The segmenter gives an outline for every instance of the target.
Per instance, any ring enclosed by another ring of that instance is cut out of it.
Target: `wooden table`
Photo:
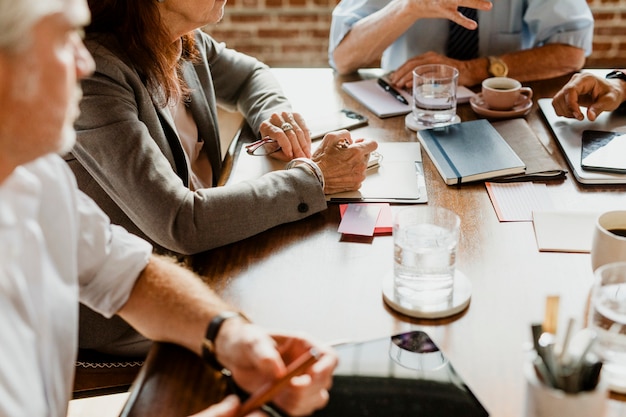
[[[573,316],[581,321],[592,277],[589,254],[538,252],[532,222],[499,222],[483,183],[469,184],[459,188],[445,185],[425,153],[424,164],[430,205],[445,206],[461,216],[461,233],[456,266],[469,277],[474,288],[469,309],[451,318],[428,321],[408,318],[389,309],[381,296],[381,279],[392,269],[392,236],[378,236],[370,243],[344,242],[337,231],[340,215],[336,206],[299,222],[280,226],[240,242],[198,255],[194,265],[218,293],[243,310],[256,322],[267,327],[306,332],[323,341],[351,338],[359,340],[380,337],[415,329],[425,330],[447,355],[473,391],[493,416],[519,416],[523,413],[525,390],[523,372],[524,354],[530,340],[530,323],[543,320],[546,295],[561,295],[560,323]],[[156,344],[144,372],[150,376],[137,385],[124,415],[162,415],[175,416],[201,409],[210,401],[205,395],[193,395],[207,390],[202,384],[203,366],[198,359],[176,347]],[[405,127],[404,116],[380,120],[340,90],[341,82],[377,75],[377,70],[362,71],[359,75],[336,77],[330,69],[274,69],[275,73],[293,102],[295,110],[305,113],[328,107],[349,108],[369,116],[369,126],[353,130],[353,136],[384,141],[416,141],[416,134]],[[557,207],[596,210],[605,210],[624,205],[626,194],[625,186],[582,186],[570,174],[565,181],[548,183],[548,190]],[[563,168],[568,167],[535,105],[526,120]],[[534,89],[534,100],[552,96],[570,76],[528,84]],[[147,381],[167,381],[167,368],[174,365],[178,372],[191,371],[179,384],[150,385]],[[467,103],[457,109],[463,121],[477,118]],[[156,407],[148,407],[150,397],[161,400]],[[623,410],[623,404],[612,401],[612,408]],[[175,401],[164,401],[164,393]]]

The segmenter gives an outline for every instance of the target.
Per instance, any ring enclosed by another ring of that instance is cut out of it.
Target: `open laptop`
[[[626,114],[617,111],[613,112],[603,112],[593,123],[586,119],[581,121],[556,115],[553,107],[551,98],[538,99],[538,104],[557,142],[561,148],[570,167],[576,179],[582,184],[626,184],[626,174],[611,173],[586,170],[581,167],[581,159],[582,137],[583,131],[588,130],[613,131],[626,133]],[[587,110],[582,108],[584,114]]]

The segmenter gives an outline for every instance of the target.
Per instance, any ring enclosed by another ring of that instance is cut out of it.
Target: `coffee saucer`
[[[390,308],[396,311],[411,317],[428,319],[432,319],[448,317],[459,313],[466,309],[470,302],[472,290],[472,286],[470,281],[467,276],[456,268],[455,273],[452,299],[448,305],[443,306],[439,305],[427,307],[418,308],[405,301],[398,298],[394,290],[394,277],[392,271],[384,276],[382,287],[383,299]]]
[[[470,103],[471,107],[477,114],[491,118],[511,118],[524,116],[530,112],[533,103],[531,98],[525,95],[520,95],[520,99],[515,104],[513,108],[509,110],[498,110],[490,109],[486,102],[484,100],[481,92],[470,98]]]
[[[452,124],[461,122],[460,116],[455,115],[453,119],[448,123],[443,124],[439,124],[435,126],[428,126],[417,123],[412,113],[408,113],[405,118],[405,124],[408,129],[415,131],[436,127],[440,127]]]

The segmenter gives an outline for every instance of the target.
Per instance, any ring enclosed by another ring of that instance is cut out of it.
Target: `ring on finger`
[[[284,122],[280,127],[285,133],[291,130],[293,130],[293,128],[292,124],[288,123],[289,122]]]

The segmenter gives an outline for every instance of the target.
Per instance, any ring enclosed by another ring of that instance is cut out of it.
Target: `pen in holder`
[[[533,324],[531,328],[534,350],[529,356],[524,368],[526,382],[526,417],[550,417],[559,416],[578,417],[599,416],[603,415],[607,398],[607,386],[601,379],[600,373],[602,364],[595,354],[591,353],[591,348],[596,338],[595,333],[587,328],[574,333],[575,321],[571,318],[563,335],[557,335],[558,297],[549,297],[546,306],[546,316],[542,324]]]

